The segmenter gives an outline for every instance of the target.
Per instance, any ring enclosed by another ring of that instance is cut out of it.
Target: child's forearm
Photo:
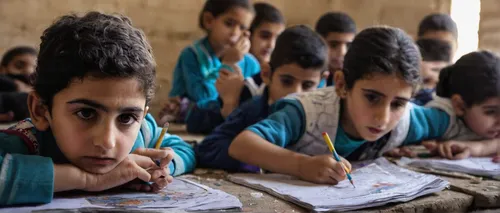
[[[68,191],[69,190],[83,189],[85,186],[86,177],[84,172],[76,167],[68,164],[59,165],[55,164],[54,167],[54,192]]]
[[[245,130],[234,139],[229,148],[229,155],[234,158],[248,164],[254,165],[269,171],[286,174],[297,176],[300,176],[300,161],[305,158],[309,157],[309,156],[291,151],[275,145],[267,141],[250,131]]]
[[[469,147],[471,152],[471,156],[476,157],[488,156],[496,154],[500,149],[500,139],[490,139],[490,140],[467,142],[466,143]]]

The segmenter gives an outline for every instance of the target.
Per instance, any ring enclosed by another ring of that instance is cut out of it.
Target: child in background
[[[333,137],[334,146],[338,154],[350,160],[358,160],[373,159],[396,147],[419,142],[423,140],[442,137],[449,125],[449,115],[437,109],[421,107],[408,103],[420,81],[420,54],[412,39],[401,29],[386,27],[376,27],[363,30],[354,39],[345,57],[343,70],[335,73],[335,87],[329,87],[310,92],[295,95],[275,103],[271,115],[267,118],[251,126],[237,136],[229,147],[229,155],[237,160],[269,171],[293,175],[310,182],[335,184],[346,177],[342,166],[334,160],[322,137],[322,132],[326,132]],[[348,161],[342,160],[349,165]]]
[[[3,56],[0,65],[0,123],[18,121],[28,117],[29,115],[27,108],[27,92],[32,90],[29,77],[33,73],[36,66],[36,60],[37,52],[34,48],[26,46],[18,46],[8,50]]]
[[[151,115],[147,114],[149,102],[154,94],[155,82],[155,64],[150,46],[146,40],[143,32],[133,26],[127,17],[105,15],[98,12],[91,12],[82,17],[74,15],[63,16],[45,30],[41,37],[40,52],[34,79],[34,91],[29,94],[28,103],[31,118],[20,122],[8,129],[0,131],[0,168],[2,175],[0,182],[0,206],[51,202],[54,192],[73,190],[100,191],[119,186],[145,191],[158,191],[172,181],[172,175],[179,175],[193,170],[195,166],[194,152],[191,147],[177,136],[167,134],[162,140],[161,149],[152,149],[161,132]],[[139,179],[147,183],[130,182]],[[152,160],[160,160],[159,166]]]
[[[418,105],[422,106],[426,104],[433,99],[433,95],[435,94],[435,88],[439,80],[439,74],[442,69],[447,66],[451,63],[451,54],[450,56],[451,47],[448,43],[440,40],[434,39],[419,39],[416,43],[419,48],[422,57],[421,68],[421,73],[423,81],[419,91],[416,94],[412,100],[412,102]]]
[[[430,14],[423,18],[419,25],[418,30],[418,39],[436,39],[444,41],[449,43],[451,47],[450,55],[452,60],[457,49],[458,43],[458,31],[456,23],[452,19],[449,15],[445,14],[435,13],[437,14]]]
[[[499,88],[500,74],[500,57],[491,52],[485,51],[477,51],[462,56],[455,64],[445,68],[442,70],[437,88],[437,92],[438,98],[426,105],[428,107],[438,108],[447,112],[457,125],[452,128],[448,137],[442,138],[442,140],[453,140],[442,143],[429,142],[424,144],[427,148],[443,157],[450,159],[462,159],[470,156],[477,157],[495,155],[500,148],[500,92]]]
[[[251,43],[250,53],[256,57],[259,60],[261,71],[265,70],[269,73],[269,63],[271,54],[275,47],[276,39],[285,28],[285,19],[279,10],[270,4],[260,2],[255,4],[254,7],[256,15],[251,25],[250,29],[251,35],[250,39]],[[250,78],[245,78],[245,85],[240,95],[240,102],[244,102],[252,97],[263,93],[265,86],[262,81],[261,74],[259,73]]]
[[[328,52],[327,45],[319,35],[307,27],[300,25],[286,29],[278,38],[276,45],[276,49],[272,52],[270,63],[272,70],[262,70],[261,74],[266,86],[263,96],[255,96],[252,100],[242,105],[229,116],[224,123],[219,126],[208,136],[204,140],[195,150],[197,154],[197,160],[201,166],[232,171],[259,171],[259,169],[239,162],[228,155],[228,148],[235,137],[247,127],[265,118],[269,115],[269,106],[281,98],[289,94],[311,91],[316,89],[322,78],[322,72],[326,71],[326,66],[328,62]]]
[[[175,69],[173,79],[173,86],[169,96],[181,98],[187,97],[193,106],[202,110],[213,111],[220,116],[208,116],[199,118],[197,113],[191,114],[192,110],[188,111],[186,120],[188,131],[195,133],[203,132],[205,124],[221,123],[226,115],[239,105],[238,97],[244,84],[243,79],[259,73],[260,69],[258,61],[248,53],[250,46],[248,29],[253,18],[253,8],[248,0],[207,0],[200,14],[199,25],[208,35],[182,51]],[[225,83],[216,87],[216,81]],[[219,100],[219,93],[223,94]]]
[[[37,52],[34,48],[26,46],[19,46],[8,50],[3,56],[0,65],[0,92],[31,92],[31,86],[29,80],[30,75],[34,72],[36,66],[36,62]]]
[[[320,17],[320,18],[316,24],[315,30],[325,39],[329,47],[329,70],[330,74],[327,79],[326,85],[330,86],[334,85],[333,78],[334,73],[343,69],[344,57],[356,33],[356,25],[353,19],[348,15],[344,13],[340,12],[329,12]]]

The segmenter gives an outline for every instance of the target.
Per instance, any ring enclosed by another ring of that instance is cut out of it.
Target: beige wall
[[[488,49],[500,53],[500,1],[496,0],[481,0],[480,26],[479,27],[479,49]]]
[[[156,97],[152,105],[152,112],[156,114],[160,104],[167,95],[170,89],[172,72],[180,50],[197,38],[203,35],[198,28],[197,15],[205,0],[0,0],[0,55],[9,47],[21,44],[38,45],[40,36],[43,30],[57,17],[70,12],[84,12],[90,10],[121,13],[131,17],[134,25],[143,29],[153,47],[158,67],[158,88]],[[297,24],[306,24],[313,26],[317,19],[325,12],[334,10],[347,12],[354,18],[360,29],[376,24],[385,24],[402,28],[412,35],[416,34],[418,22],[427,14],[433,12],[440,12],[449,13],[451,0],[266,0],[282,10],[290,25]],[[500,4],[493,0],[488,1],[497,8],[492,8],[488,14],[492,14],[498,10]],[[482,26],[482,30],[491,31],[492,25],[498,29],[499,23],[490,23],[489,26]],[[491,40],[486,37],[482,41],[487,43]],[[495,14],[498,21],[500,16]]]

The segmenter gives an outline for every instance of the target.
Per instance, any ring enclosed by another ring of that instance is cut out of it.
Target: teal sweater
[[[41,203],[47,203],[51,202],[54,191],[54,164],[64,164],[69,162],[60,150],[57,145],[51,131],[38,131],[32,124],[30,119],[27,119],[6,130],[0,131],[0,206],[11,205]],[[195,158],[193,148],[177,136],[166,134],[163,139],[162,147],[169,147],[173,149],[176,154],[173,160],[169,165],[171,175],[179,175],[194,170],[195,166]],[[152,116],[148,114],[141,125],[140,131],[131,152],[138,148],[154,148],[156,142],[161,132],[161,128],[158,127]]]

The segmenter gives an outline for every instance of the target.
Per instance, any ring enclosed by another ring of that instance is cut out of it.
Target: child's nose
[[[382,127],[386,125],[389,121],[390,115],[390,106],[384,106],[377,109],[375,116],[375,120],[378,127]]]
[[[108,150],[114,148],[116,143],[116,133],[117,129],[112,125],[106,125],[106,127],[101,127],[97,134],[94,137],[93,142],[94,140],[94,145],[102,148],[103,149]]]

